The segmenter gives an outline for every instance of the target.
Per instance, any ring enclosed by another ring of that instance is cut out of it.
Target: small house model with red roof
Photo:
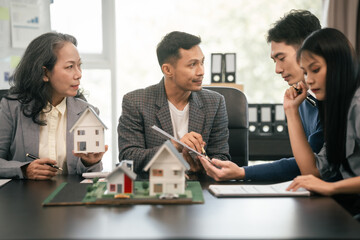
[[[134,185],[134,179],[135,181],[137,175],[128,167],[126,163],[122,162],[121,162],[119,166],[112,171],[106,178],[107,182],[107,192],[108,194],[115,193],[113,194],[122,193],[133,193]]]

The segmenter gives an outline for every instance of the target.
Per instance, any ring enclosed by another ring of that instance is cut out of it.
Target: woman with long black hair
[[[306,84],[299,84],[300,94],[293,87],[287,90],[284,97],[284,104],[292,150],[302,175],[296,178],[288,189],[294,191],[301,187],[323,195],[352,194],[360,194],[360,95],[358,71],[358,65],[355,52],[347,38],[337,29],[325,28],[315,32],[306,39],[298,52],[298,60],[305,74]],[[314,154],[305,138],[298,111],[299,104],[305,99],[307,87],[311,90],[319,101],[320,118],[323,124],[325,144],[319,154]],[[320,179],[327,179],[332,176],[341,180],[333,182],[327,182]]]

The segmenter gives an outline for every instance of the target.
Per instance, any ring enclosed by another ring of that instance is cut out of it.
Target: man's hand
[[[203,169],[198,159],[194,159],[189,153],[188,149],[184,148],[182,152],[184,159],[189,163],[190,167],[190,171],[193,172],[198,172],[202,170]]]
[[[203,141],[201,134],[195,132],[191,132],[186,134],[180,139],[181,142],[200,153],[202,152],[202,148],[207,144]],[[194,172],[198,172],[203,169],[199,161],[196,157],[194,158],[189,154],[189,150],[185,148],[179,144],[174,141],[172,141],[172,142],[179,152],[182,152],[184,159],[189,163],[190,167],[190,171]]]
[[[223,181],[237,179],[244,179],[245,177],[245,172],[243,168],[238,166],[234,163],[230,161],[224,161],[216,159],[215,158],[211,159],[211,162],[207,159],[203,157],[199,157],[200,161],[206,172],[208,176],[212,177],[214,180],[219,181]]]
[[[203,140],[201,135],[199,133],[193,132],[192,132],[185,134],[180,140],[180,141],[196,151],[201,152],[201,148],[205,146],[206,144]],[[182,151],[182,146],[172,141],[179,152]]]

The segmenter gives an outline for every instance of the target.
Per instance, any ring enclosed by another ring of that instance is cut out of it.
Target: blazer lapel
[[[205,124],[205,114],[203,110],[203,103],[198,96],[196,92],[192,92],[189,101],[189,125],[188,130],[189,132],[194,131],[202,135]]]
[[[162,79],[158,86],[156,93],[157,97],[156,100],[156,104],[159,109],[156,114],[156,116],[160,124],[160,126],[158,126],[166,132],[172,135],[174,134],[173,131],[170,113],[169,107],[166,95],[164,84],[164,79]]]
[[[32,121],[32,119],[27,117],[22,114],[20,114],[21,122],[22,122],[21,126],[23,127],[23,133],[24,147],[25,151],[28,151],[24,154],[28,153],[32,154],[36,156],[39,156],[39,143],[40,129],[40,125],[36,124]]]

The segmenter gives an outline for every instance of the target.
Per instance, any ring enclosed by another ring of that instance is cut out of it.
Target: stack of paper
[[[209,191],[218,197],[241,197],[264,196],[310,196],[311,192],[303,188],[301,188],[296,191],[286,191],[287,187],[293,182],[291,181],[281,183],[265,185],[248,185],[244,184],[238,185],[240,184],[234,185],[209,185]]]
[[[0,187],[4,185],[8,182],[12,180],[10,179],[0,179]]]

